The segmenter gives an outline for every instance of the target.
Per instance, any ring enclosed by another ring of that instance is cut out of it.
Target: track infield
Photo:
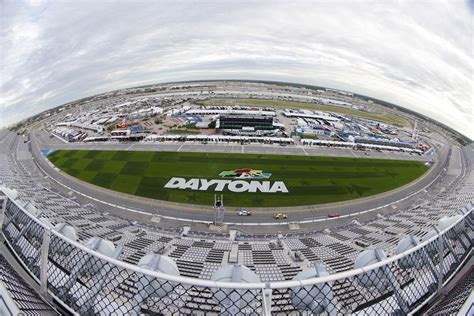
[[[215,194],[223,194],[225,206],[246,207],[279,207],[318,204],[354,199],[381,193],[409,183],[424,174],[428,169],[423,163],[415,161],[360,158],[301,156],[283,155],[202,153],[176,152],[75,150],[58,150],[49,155],[48,159],[56,166],[65,172],[79,179],[101,187],[121,192],[165,201],[207,205],[212,205]],[[252,179],[232,178],[233,181],[283,181],[289,193],[231,192],[227,187],[221,192],[215,192],[213,185],[206,191],[164,188],[165,184],[173,177],[223,180],[219,173],[243,168],[257,170],[270,174],[269,178]]]

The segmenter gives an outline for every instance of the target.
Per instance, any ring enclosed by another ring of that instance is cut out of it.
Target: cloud
[[[72,2],[45,1],[21,2],[2,2],[1,29],[1,75],[2,84],[0,98],[1,126],[54,106],[86,96],[115,89],[150,83],[180,80],[213,79],[253,79],[280,80],[328,86],[368,95],[398,104],[434,118],[474,139],[472,89],[473,60],[472,53],[472,2],[450,1],[432,1],[428,7],[425,1],[376,2],[372,1],[316,2],[224,2],[200,1],[180,3],[170,2],[146,3],[140,1]]]

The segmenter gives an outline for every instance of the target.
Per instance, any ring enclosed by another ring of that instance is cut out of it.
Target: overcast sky
[[[79,98],[126,87],[168,81],[208,79],[261,79],[313,84],[347,90],[386,100],[430,116],[474,139],[473,98],[473,32],[474,1],[425,1],[286,1],[282,2],[202,1],[179,3],[175,1],[93,1],[32,1],[0,0],[0,72],[1,80],[0,103],[0,126],[7,125],[47,109]]]

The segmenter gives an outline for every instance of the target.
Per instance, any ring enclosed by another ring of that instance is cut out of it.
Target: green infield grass
[[[51,162],[65,172],[84,181],[112,190],[160,200],[185,203],[211,205],[214,199],[214,189],[199,191],[163,188],[172,177],[212,179],[222,179],[218,174],[224,171],[245,168],[261,170],[272,175],[267,179],[243,179],[247,181],[284,181],[289,193],[268,193],[232,192],[226,189],[222,192],[226,206],[256,207],[289,206],[317,204],[347,200],[364,197],[387,191],[411,182],[426,172],[427,167],[418,161],[333,157],[321,157],[282,155],[168,152],[110,151],[88,150],[58,150],[47,156]]]

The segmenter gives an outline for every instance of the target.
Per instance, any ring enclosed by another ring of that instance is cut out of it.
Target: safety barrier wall
[[[377,314],[408,313],[416,310],[437,293],[471,254],[473,225],[472,216],[473,204],[468,204],[452,224],[441,231],[436,227],[430,238],[420,242],[412,237],[413,242],[407,250],[387,258],[382,250],[376,249],[370,255],[369,265],[341,273],[326,274],[318,263],[306,269],[306,277],[300,276],[299,280],[265,283],[252,281],[250,270],[237,269],[226,281],[214,281],[178,276],[159,268],[160,257],[149,256],[154,263],[146,260],[134,265],[118,260],[121,251],[120,247],[106,251],[95,251],[100,241],[97,237],[85,245],[67,237],[57,224],[54,228],[37,214],[33,216],[21,202],[7,198],[4,204],[2,232],[8,245],[17,258],[42,288],[44,294],[55,299],[71,312],[80,314],[123,315],[137,315],[141,313],[160,313],[166,315],[192,314],[197,315],[298,315],[324,312],[331,315],[348,314]]]

